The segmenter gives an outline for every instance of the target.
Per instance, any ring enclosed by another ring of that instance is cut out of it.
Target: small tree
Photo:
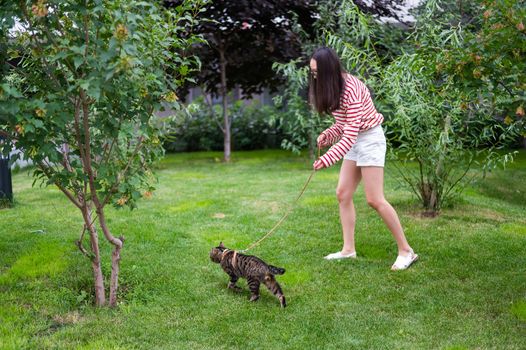
[[[444,202],[469,182],[467,175],[473,164],[480,162],[485,170],[494,167],[498,161],[504,163],[512,158],[513,153],[497,153],[498,149],[510,145],[524,129],[523,108],[525,98],[523,86],[526,78],[524,61],[520,57],[524,57],[526,45],[525,34],[521,33],[520,18],[524,18],[525,8],[518,5],[520,1],[508,1],[506,6],[487,4],[493,9],[485,9],[495,17],[494,22],[509,20],[507,33],[498,33],[505,28],[497,26],[489,21],[482,22],[483,8],[479,6],[478,17],[474,17],[470,27],[465,28],[458,13],[444,11],[439,1],[428,0],[411,39],[416,50],[400,55],[383,72],[382,98],[392,107],[392,117],[388,123],[391,130],[391,141],[398,146],[393,155],[403,162],[414,161],[418,164],[416,173],[409,167],[400,168],[400,174],[420,200],[430,215],[437,214]],[[513,111],[516,117],[509,116]],[[506,64],[494,64],[502,61]],[[509,17],[511,13],[517,18]],[[493,34],[487,35],[489,29]]]
[[[163,11],[157,4],[131,0],[39,1],[16,2],[2,7],[0,45],[7,50],[2,53],[9,59],[2,67],[3,75],[0,80],[0,125],[2,134],[12,139],[27,159],[31,158],[37,167],[33,175],[46,184],[55,184],[81,212],[84,223],[80,238],[75,244],[90,259],[93,271],[96,305],[116,306],[120,255],[124,242],[124,236],[114,236],[106,222],[105,207],[109,204],[119,207],[135,208],[138,198],[151,196],[153,175],[148,166],[162,155],[159,129],[153,113],[168,106],[178,108],[175,89],[184,81],[189,69],[198,65],[196,59],[178,54],[196,41],[195,37],[189,36],[184,40],[179,36],[194,24],[195,14],[199,11],[200,0],[186,1],[173,12]],[[106,300],[97,227],[113,246],[109,295]],[[84,237],[87,231],[90,248],[85,247]],[[175,77],[168,77],[167,72],[173,73]]]
[[[246,97],[259,92],[266,87],[275,89],[282,83],[282,79],[272,71],[272,63],[283,62],[297,57],[301,48],[293,30],[294,18],[304,27],[310,27],[313,21],[314,0],[226,0],[211,2],[201,16],[204,20],[199,23],[196,32],[203,35],[208,43],[195,46],[193,52],[198,55],[203,63],[203,68],[197,76],[196,82],[207,93],[221,97],[222,107],[222,120],[220,127],[224,136],[224,161],[229,162],[231,155],[231,131],[232,117],[229,113],[228,93],[238,86]],[[182,0],[165,0],[166,6],[176,7]]]

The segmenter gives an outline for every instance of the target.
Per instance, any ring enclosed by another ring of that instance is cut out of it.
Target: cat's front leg
[[[238,278],[238,277],[234,275],[230,275],[230,280],[228,286],[228,288],[233,290],[237,292],[241,291],[242,289],[236,285]]]

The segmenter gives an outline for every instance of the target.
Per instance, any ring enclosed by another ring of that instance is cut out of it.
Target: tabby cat
[[[245,255],[226,248],[221,241],[218,247],[213,248],[210,252],[210,257],[213,262],[220,264],[223,269],[230,277],[228,288],[235,290],[241,290],[236,285],[237,280],[241,277],[246,278],[251,294],[250,301],[256,301],[259,297],[259,289],[261,282],[278,298],[282,307],[286,307],[286,300],[281,288],[273,275],[281,275],[285,273],[285,269],[266,264],[265,262],[255,256]]]

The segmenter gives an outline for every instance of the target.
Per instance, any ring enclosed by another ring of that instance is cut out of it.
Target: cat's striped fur
[[[241,277],[246,278],[251,294],[250,301],[256,301],[259,297],[259,289],[261,282],[278,298],[282,307],[286,307],[286,300],[281,288],[273,275],[280,275],[285,273],[285,269],[266,264],[265,262],[255,256],[245,255],[232,250],[227,249],[221,241],[218,247],[213,248],[210,252],[210,257],[213,262],[220,264],[223,269],[230,277],[228,288],[236,290],[240,289],[236,285],[237,280]]]

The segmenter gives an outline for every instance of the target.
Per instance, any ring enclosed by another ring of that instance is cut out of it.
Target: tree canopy
[[[227,90],[231,90],[238,85],[245,95],[261,92],[264,87],[275,89],[283,82],[282,77],[276,74],[272,69],[273,62],[284,62],[299,56],[301,49],[301,43],[294,29],[297,24],[311,31],[316,7],[313,0],[228,0],[210,2],[204,11],[199,14],[200,21],[194,32],[203,35],[207,42],[193,47],[193,51],[203,62],[202,68],[196,80],[196,85],[201,86],[208,92],[219,94],[221,82],[220,69],[220,50],[224,51],[226,62]],[[177,8],[181,2],[176,0],[166,0],[165,5],[170,8]]]

